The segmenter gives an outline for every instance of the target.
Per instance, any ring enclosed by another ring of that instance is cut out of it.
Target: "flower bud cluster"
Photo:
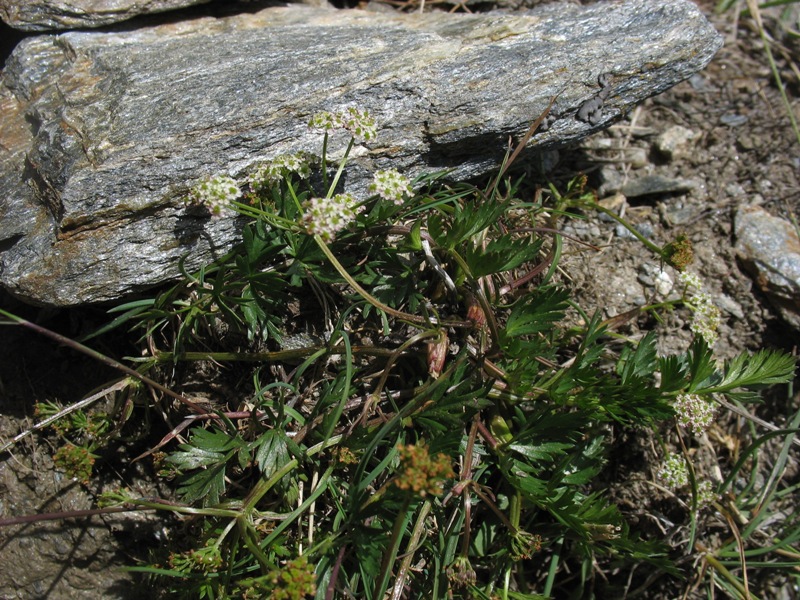
[[[680,454],[674,453],[670,453],[667,457],[662,467],[657,473],[657,477],[663,482],[665,486],[673,490],[678,490],[685,487],[689,484],[689,468],[685,458]],[[717,495],[714,485],[711,481],[706,479],[702,481],[697,481],[696,497],[698,510],[707,507],[717,500]]]
[[[400,466],[400,472],[394,483],[399,489],[409,491],[424,497],[429,494],[436,495],[440,494],[445,480],[455,477],[449,458],[444,454],[430,455],[427,446],[422,441],[416,445],[399,446]]]
[[[699,508],[707,507],[717,500],[717,495],[712,482],[708,480],[703,481],[698,483],[697,488],[697,504]]]
[[[310,178],[312,158],[309,153],[301,151],[296,153],[280,155],[267,162],[260,164],[247,178],[251,191],[256,192],[276,184],[294,174],[303,179]]]
[[[706,342],[708,346],[712,346],[718,338],[718,328],[720,323],[721,317],[719,308],[714,305],[709,294],[705,293],[701,293],[693,297],[692,301],[694,310],[693,317],[690,327],[693,333],[702,337]]]
[[[413,195],[409,179],[394,169],[377,171],[373,176],[373,180],[368,189],[373,194],[377,195],[386,200],[392,202],[397,205],[402,205],[405,197]]]
[[[674,241],[665,247],[665,256],[666,262],[682,273],[694,261],[694,253],[691,241],[686,235],[679,235]]]
[[[686,287],[686,293],[689,297],[688,305],[692,310],[693,316],[690,328],[694,334],[703,338],[710,348],[718,340],[718,330],[721,320],[721,314],[719,308],[713,304],[711,297],[707,292],[702,291],[702,282],[696,274],[685,271],[679,275],[679,279]]]
[[[205,179],[191,189],[187,199],[187,203],[193,205],[203,206],[210,212],[212,216],[220,216],[223,210],[228,207],[243,195],[236,180],[226,175],[216,175]]]
[[[463,589],[475,584],[477,580],[477,575],[467,556],[457,556],[452,565],[447,568],[445,573],[452,586],[457,589]]]
[[[337,233],[347,227],[363,209],[351,194],[338,194],[330,198],[312,197],[304,202],[302,206],[304,211],[303,221],[308,233],[312,235],[319,235],[325,243],[332,241]]]
[[[344,193],[331,197],[312,197],[302,203],[303,212],[302,225],[310,235],[319,235],[324,242],[332,241],[337,233],[348,227],[364,209],[352,195]],[[247,176],[248,198],[253,201],[256,194],[294,176],[304,179],[309,179],[314,159],[309,153],[301,151],[293,154],[283,154],[260,164]],[[216,175],[205,179],[191,189],[186,200],[187,204],[203,206],[214,216],[218,216],[242,196],[242,192],[236,180],[226,175]],[[334,112],[321,112],[314,115],[309,122],[310,127],[323,130],[342,129],[348,132],[355,138],[372,141],[376,136],[376,124],[368,111],[352,107]],[[407,197],[413,195],[410,180],[394,169],[378,171],[369,187],[370,193],[400,206]]]
[[[713,421],[717,411],[717,407],[714,402],[697,394],[679,394],[677,397],[673,407],[675,409],[677,421],[680,426],[690,430],[695,435],[699,435],[708,429]]]
[[[223,561],[219,548],[212,543],[207,543],[206,546],[180,553],[174,552],[170,554],[168,561],[171,568],[182,573],[196,572],[209,573],[215,572],[221,568]]]
[[[688,470],[688,466],[684,457],[680,454],[674,453],[670,453],[665,460],[663,465],[656,475],[661,479],[665,486],[672,489],[678,489],[688,484],[689,479]]]
[[[326,111],[314,114],[309,122],[309,127],[316,129],[328,131],[335,129],[343,129],[347,131],[358,141],[370,141],[375,139],[377,135],[376,123],[367,110],[362,110],[355,107],[349,107],[344,110],[333,113]]]
[[[315,596],[317,592],[315,569],[314,565],[310,564],[306,556],[303,555],[285,563],[282,567],[276,568],[265,575],[251,579],[246,579],[239,589],[240,597],[246,600],[264,599],[275,600],[299,600]]]

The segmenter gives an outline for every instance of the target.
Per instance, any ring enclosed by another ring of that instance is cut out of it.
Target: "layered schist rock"
[[[211,0],[124,0],[0,0],[0,18],[10,27],[26,31],[36,31],[89,28],[101,27],[130,19],[142,15],[165,12],[207,2]]]
[[[378,139],[358,148],[344,178],[347,190],[362,191],[372,170],[394,166],[410,176],[452,168],[452,178],[476,177],[498,167],[511,137],[519,139],[555,96],[547,128],[533,136],[530,147],[544,150],[571,143],[613,122],[642,100],[672,86],[703,68],[721,45],[721,39],[693,3],[683,0],[629,0],[588,6],[554,4],[527,15],[382,14],[318,9],[299,5],[218,19],[205,18],[124,32],[71,32],[25,39],[5,65],[0,90],[0,283],[13,294],[32,303],[59,306],[113,300],[176,277],[182,257],[190,270],[232,247],[241,228],[235,218],[209,219],[186,208],[182,200],[191,185],[208,174],[224,173],[241,178],[256,162],[298,149],[320,153],[320,134],[306,127],[311,114],[354,106],[369,110],[378,124]]]

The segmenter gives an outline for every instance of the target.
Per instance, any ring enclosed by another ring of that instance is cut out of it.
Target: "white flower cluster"
[[[350,132],[355,138],[367,141],[373,140],[377,136],[376,123],[367,110],[360,110],[354,107],[350,107],[342,114],[342,120],[344,129]]]
[[[714,489],[712,482],[708,480],[705,480],[698,483],[697,488],[697,501],[698,507],[703,508],[708,506],[717,500],[717,495]]]
[[[332,241],[337,233],[347,227],[363,209],[351,194],[338,194],[330,198],[324,198],[314,197],[307,200],[303,203],[304,214],[303,219],[307,232],[312,235],[319,235],[325,243]]]
[[[191,189],[187,199],[187,203],[206,207],[212,216],[220,216],[223,210],[228,207],[235,201],[241,197],[242,193],[236,180],[228,176],[222,175],[216,175],[205,179]]]
[[[714,402],[703,397],[697,394],[679,394],[673,406],[675,410],[677,421],[680,426],[690,430],[694,435],[698,435],[707,430],[714,420],[717,410],[717,406]]]
[[[307,152],[301,151],[296,153],[280,155],[267,162],[260,164],[247,178],[250,188],[254,192],[273,185],[288,177],[292,174],[296,174],[302,179],[307,179],[310,175],[312,158]]]
[[[695,274],[684,271],[679,275],[679,279],[686,287],[686,291],[689,296],[688,306],[693,310],[693,316],[690,328],[694,334],[703,338],[710,348],[718,340],[718,330],[721,320],[721,314],[719,308],[713,304],[711,297],[708,293],[702,291],[702,283],[699,277]]]
[[[375,122],[367,110],[362,110],[355,107],[349,107],[342,111],[334,113],[325,111],[313,115],[309,123],[309,127],[326,131],[339,128],[344,129],[359,141],[370,141],[376,138],[377,131]]]
[[[390,201],[397,205],[401,205],[405,197],[413,195],[409,179],[394,169],[389,169],[376,172],[373,177],[373,181],[369,186],[370,193],[375,194],[388,201]]]
[[[675,453],[670,453],[665,460],[662,468],[658,471],[657,476],[662,480],[666,487],[674,489],[680,488],[688,484],[689,479],[688,472],[688,466],[685,459],[682,455]]]
[[[328,111],[323,111],[313,115],[308,124],[309,128],[328,131],[343,127],[342,121],[340,115],[332,113]]]
[[[702,291],[702,282],[700,278],[697,274],[687,271],[682,271],[679,275],[679,281],[685,286],[687,295],[693,295]]]
[[[685,487],[689,484],[689,467],[683,455],[676,453],[670,453],[667,456],[661,468],[657,473],[657,477],[661,480],[666,487],[675,490]],[[707,507],[717,500],[717,495],[712,482],[708,480],[697,481],[697,508],[700,509]]]

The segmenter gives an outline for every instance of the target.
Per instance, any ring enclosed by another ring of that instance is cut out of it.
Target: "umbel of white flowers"
[[[680,273],[679,279],[686,287],[686,292],[689,297],[687,304],[692,311],[693,316],[690,325],[691,331],[704,339],[710,348],[718,340],[718,330],[721,319],[720,309],[713,304],[710,294],[702,290],[702,282],[696,274],[684,271]]]
[[[350,194],[344,193],[331,196],[309,198],[302,203],[303,214],[301,220],[304,228],[310,235],[319,235],[322,240],[329,242],[333,240],[336,234],[347,227],[363,209],[363,204]],[[309,179],[311,172],[311,165],[317,162],[311,154],[301,151],[293,154],[282,154],[270,160],[259,163],[246,179],[249,189],[253,193],[258,193],[295,175],[301,179]],[[351,143],[374,140],[376,136],[375,122],[367,111],[351,107],[338,112],[323,112],[315,114],[309,122],[309,127],[328,133],[331,129],[342,129],[351,135]],[[226,208],[231,207],[242,195],[238,182],[226,175],[217,175],[205,179],[192,189],[186,203],[205,206],[213,217],[220,216]],[[410,180],[395,169],[376,171],[368,188],[371,195],[400,206],[413,193]]]

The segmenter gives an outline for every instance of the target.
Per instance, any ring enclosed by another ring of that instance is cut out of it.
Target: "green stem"
[[[236,509],[229,509],[214,507],[198,508],[168,503],[155,500],[141,499],[130,499],[125,502],[141,508],[175,512],[173,513],[195,516],[224,517],[237,518],[240,514],[240,510]]]
[[[520,526],[522,501],[521,492],[517,491],[510,497],[510,509],[509,511],[510,515],[509,519],[514,528],[515,531],[519,531]]]
[[[318,497],[324,493],[328,486],[329,480],[334,470],[334,466],[330,466],[320,479],[316,487],[306,500],[291,513],[285,517],[283,521],[262,541],[260,542],[260,546],[266,548],[288,527],[315,502]]]
[[[168,351],[159,351],[154,356],[135,359],[144,362],[169,363],[176,361],[185,361],[189,362],[198,361],[235,362],[289,362],[306,357],[320,350],[324,350],[326,346],[319,345],[295,349],[269,352],[240,353],[236,352],[185,352],[175,353]],[[392,356],[396,351],[387,348],[364,346],[356,346],[351,349],[351,354],[386,357]],[[345,354],[345,348],[341,346],[336,346],[327,350],[332,354]]]
[[[590,208],[596,210],[605,214],[627,229],[635,237],[644,245],[662,259],[664,256],[664,250],[654,243],[649,240],[639,232],[628,222],[620,217],[613,211],[593,202],[586,202],[585,204]]]
[[[287,177],[286,181],[288,190],[297,209],[299,215],[303,215],[303,208],[301,203],[294,189],[294,187],[291,182]]]
[[[246,513],[250,512],[267,492],[281,479],[299,465],[299,460],[296,457],[287,463],[267,479],[261,479],[254,487],[243,501],[242,512]],[[309,457],[329,447],[334,446],[341,442],[343,435],[337,435],[313,446],[306,451],[306,457]]]
[[[239,526],[241,537],[245,545],[258,562],[262,569],[262,573],[266,573],[274,566],[261,549],[258,542],[259,538],[252,525],[247,521],[238,517],[236,521]]]
[[[548,572],[543,591],[543,593],[546,597],[550,597],[555,583],[555,579],[559,569],[560,561],[560,555],[564,548],[564,538],[560,537],[554,545],[555,550],[551,557]]]
[[[345,165],[351,151],[353,147],[355,142],[355,138],[351,137],[350,141],[338,168],[334,178],[328,190],[326,198],[332,198],[339,180],[344,170]],[[325,151],[323,149],[323,154]]]
[[[790,121],[797,140],[800,142],[800,129],[794,114],[794,110],[786,92],[785,86],[782,79],[770,47],[771,42],[767,35],[761,16],[759,5],[756,0],[747,0],[748,9],[756,22],[758,31],[761,38],[770,68],[779,91],[788,117]]]
[[[417,517],[416,522],[407,546],[407,549],[400,566],[392,590],[391,600],[399,600],[403,595],[405,581],[411,568],[411,564],[416,550],[420,546],[420,541],[426,532],[425,524],[428,516],[432,508],[432,502],[428,498],[423,504]]]
[[[233,207],[237,213],[247,217],[264,220],[269,224],[283,230],[297,230],[297,222],[294,220],[286,219],[275,214],[253,206],[244,203],[234,202]],[[232,255],[228,253],[222,260],[218,261],[221,264]],[[293,193],[293,188],[289,184],[289,188]]]
[[[365,301],[387,314],[415,325],[429,327],[436,324],[422,317],[403,312],[392,308],[383,303],[373,296],[357,283],[338,260],[325,242],[319,235],[315,235],[314,238],[317,244],[337,271],[342,277]],[[466,326],[472,325],[461,321],[442,321],[441,325]]]
[[[389,545],[384,554],[380,574],[376,581],[373,598],[378,599],[383,598],[385,593],[392,570],[392,566],[396,560],[403,534],[410,518],[409,506],[411,499],[409,495],[404,502],[395,520]]]
[[[199,414],[209,414],[209,411],[176,392],[115,360],[78,342],[16,316],[0,308],[0,315],[19,325],[23,326],[86,355],[110,367],[120,371],[135,378],[184,404]]]
[[[322,153],[321,162],[321,167],[323,182],[324,187],[328,188],[327,163],[327,150],[329,137],[327,129],[324,134],[323,141]]]
[[[742,583],[738,578],[734,575],[714,556],[710,553],[705,553],[704,558],[708,564],[724,578],[745,598],[749,598],[753,600],[758,600]]]

